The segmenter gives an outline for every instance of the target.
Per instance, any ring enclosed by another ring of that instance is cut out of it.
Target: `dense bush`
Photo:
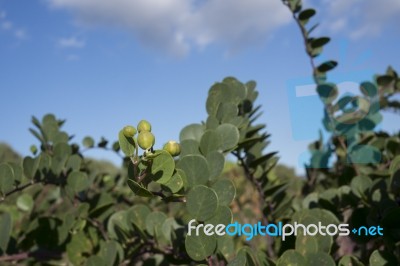
[[[309,36],[314,27],[308,28],[308,22],[315,13],[313,9],[302,9],[301,0],[282,1],[291,11],[301,31],[312,66],[317,91],[324,105],[324,125],[331,137],[327,140],[319,139],[310,145],[311,159],[307,168],[307,178],[299,178],[286,169],[277,166],[276,152],[268,152],[269,136],[265,131],[265,125],[258,122],[262,107],[256,103],[258,94],[255,82],[242,83],[230,76],[210,87],[206,105],[208,116],[202,123],[188,125],[180,131],[179,144],[172,142],[163,147],[154,144],[158,132],[152,132],[150,123],[142,120],[136,128],[126,127],[119,132],[117,142],[111,144],[105,139],[95,142],[90,136],[83,139],[82,146],[74,142],[73,136],[61,130],[64,122],[49,113],[40,121],[33,116],[31,132],[41,144],[31,147],[32,154],[19,161],[5,157],[7,161],[0,164],[0,191],[1,195],[0,216],[0,263],[11,263],[59,265],[194,265],[204,263],[211,265],[400,265],[400,135],[374,130],[382,119],[382,111],[390,108],[399,110],[399,103],[392,98],[400,89],[400,81],[396,72],[390,67],[384,75],[377,75],[373,80],[360,84],[360,95],[340,97],[336,84],[328,82],[326,73],[338,65],[334,60],[317,65],[314,60],[322,51],[330,38]],[[264,225],[281,223],[326,224],[348,223],[352,229],[364,226],[383,226],[383,236],[361,236],[354,234],[347,236],[316,235],[312,236],[297,235],[289,237],[284,241],[278,237],[258,237],[246,242],[246,236],[236,237],[226,236],[187,235],[187,225],[192,219],[205,224],[228,224],[234,221],[253,224],[261,221]],[[117,153],[123,162],[120,169],[84,157],[85,150],[98,148]],[[237,166],[225,161],[228,154],[237,161]]]

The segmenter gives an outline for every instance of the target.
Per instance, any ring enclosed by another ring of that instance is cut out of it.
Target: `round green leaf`
[[[233,148],[238,144],[239,140],[239,131],[236,127],[231,124],[223,124],[219,126],[218,126],[216,130],[220,137],[221,141],[219,147],[222,151],[226,151]]]
[[[180,142],[184,141],[182,140],[191,139],[195,140],[199,143],[204,132],[204,126],[200,124],[192,124],[183,128],[180,133]]]
[[[229,102],[227,103],[221,103],[218,107],[216,117],[221,123],[225,123],[229,121],[238,115],[238,108],[236,104]]]
[[[337,97],[338,95],[338,90],[336,85],[335,84],[325,83],[327,84],[322,84],[318,85],[317,90],[318,93],[322,101],[326,104],[332,103]]]
[[[130,221],[136,225],[139,229],[144,230],[146,226],[146,218],[151,212],[151,211],[146,205],[140,204],[136,204],[136,205],[132,207],[128,210],[128,214],[129,220]]]
[[[69,158],[67,162],[66,167],[68,169],[72,169],[74,171],[79,171],[81,166],[82,160],[82,159],[79,155],[75,154],[70,157]]]
[[[148,215],[147,216],[145,222],[146,220],[146,231],[153,237],[156,229],[154,228],[158,227],[162,232],[162,225],[167,218],[167,216],[162,212],[155,211],[157,212],[153,212]]]
[[[16,204],[19,209],[23,211],[29,211],[33,208],[34,202],[32,196],[29,194],[23,194],[18,197]]]
[[[212,185],[212,188],[216,193],[218,195],[219,205],[223,205],[228,206],[233,200],[236,194],[236,189],[232,181],[228,179],[221,179]]]
[[[179,173],[176,171],[173,175],[171,179],[162,186],[166,187],[171,193],[175,193],[179,191],[183,186],[183,181]]]
[[[200,149],[203,155],[207,156],[209,153],[214,151],[218,150],[219,145],[221,142],[220,135],[214,130],[207,130],[203,135],[200,142]]]
[[[215,236],[214,235],[210,236],[205,235],[203,231],[200,230],[198,236],[194,235],[196,234],[187,235],[185,241],[185,246],[187,254],[194,260],[196,261],[200,261],[205,259],[209,256],[213,254],[215,249],[216,249],[217,241]]]
[[[128,157],[130,157],[134,156],[136,147],[135,142],[136,141],[132,138],[129,138],[124,135],[123,130],[120,130],[118,137],[119,140],[119,144],[120,148],[124,154]]]
[[[205,224],[214,224],[212,225],[223,224],[227,225],[231,223],[232,223],[233,217],[232,212],[230,208],[226,206],[218,206],[217,210],[213,216],[209,219],[205,221]]]
[[[365,197],[365,194],[369,188],[372,184],[372,183],[371,179],[367,176],[355,176],[351,181],[351,182],[350,186],[352,191],[356,196],[360,198]]]
[[[279,266],[304,266],[315,265],[313,264],[308,264],[305,258],[298,252],[294,250],[288,250],[284,252],[278,260],[276,265]]]
[[[208,153],[206,157],[209,166],[210,172],[210,180],[214,180],[215,179],[221,175],[225,165],[225,159],[224,155],[217,151],[213,151],[213,152]]]
[[[83,146],[87,148],[92,148],[94,145],[94,141],[92,137],[88,136],[86,136],[82,141]]]
[[[1,163],[0,166],[0,191],[3,196],[5,196],[5,194],[13,188],[14,180],[14,175],[12,167],[9,164],[5,163]]]
[[[150,172],[150,177],[156,182],[162,184],[166,184],[171,178],[173,174],[175,167],[175,162],[173,158],[167,151],[163,150],[159,151],[156,151],[160,154],[157,156],[152,160]]]
[[[230,261],[233,257],[235,253],[235,245],[234,241],[232,237],[228,235],[222,235],[224,236],[219,236],[217,239],[217,244],[218,250],[224,257],[227,261]]]
[[[141,196],[144,197],[152,197],[153,195],[153,193],[152,193],[144,187],[131,179],[128,179],[127,182],[129,187],[135,195]]]
[[[312,253],[308,254],[305,256],[307,263],[307,265],[329,266],[336,266],[335,262],[329,254],[324,252],[318,252],[316,253]]]
[[[34,158],[27,156],[29,157],[25,157],[23,161],[23,168],[25,176],[29,179],[33,179],[35,176],[39,166],[40,160],[41,157],[38,157]]]
[[[183,157],[187,155],[200,154],[199,143],[198,141],[191,139],[187,139],[180,142],[181,148],[181,152],[180,157]]]
[[[380,266],[393,265],[397,265],[397,261],[396,257],[392,254],[384,251],[375,250],[371,255],[369,259],[369,262],[371,266]]]
[[[182,169],[185,173],[188,182],[188,186],[191,187],[200,184],[205,184],[209,179],[210,174],[209,167],[207,161],[203,156],[199,155],[188,155],[181,158],[177,165],[177,168]]]
[[[67,187],[76,193],[87,189],[90,185],[90,181],[86,173],[77,171],[74,171],[70,173],[67,178]]]
[[[187,207],[188,211],[193,217],[199,221],[204,221],[212,217],[215,213],[218,207],[218,197],[214,190],[203,185],[199,185],[192,188],[189,192],[187,196]]]
[[[0,229],[1,227],[0,234],[0,250],[1,250],[3,254],[7,251],[8,243],[9,242],[12,229],[12,220],[10,214],[7,212],[6,212],[0,215]]]
[[[364,264],[359,261],[355,256],[350,255],[346,255],[342,257],[338,263],[338,266],[364,266]]]

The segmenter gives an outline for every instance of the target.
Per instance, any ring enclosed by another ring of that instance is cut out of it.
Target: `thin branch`
[[[107,233],[102,223],[94,219],[92,219],[88,217],[87,220],[95,227],[99,230],[103,238],[107,241],[109,240],[108,234]]]
[[[233,155],[237,158],[244,170],[246,178],[253,184],[258,192],[259,196],[260,206],[262,209],[266,203],[267,203],[263,189],[261,182],[255,178],[250,168],[247,164],[243,157],[238,153],[240,152],[233,152]],[[271,258],[275,258],[275,253],[272,246],[273,246],[273,239],[271,236],[267,236],[268,243],[267,244],[267,250],[268,254]],[[263,210],[262,212],[262,217],[264,225],[267,226],[269,223],[267,218],[264,214]]]
[[[10,255],[6,255],[0,256],[0,262],[14,262],[24,260],[30,258],[35,258],[36,260],[43,261],[55,259],[61,259],[62,255],[62,253],[58,251],[53,251],[41,249],[31,252],[24,252]]]
[[[0,202],[3,202],[6,198],[7,197],[15,193],[23,190],[29,187],[34,184],[36,183],[32,180],[32,181],[21,186],[18,186],[14,189],[6,193],[5,193],[4,197],[0,198]]]

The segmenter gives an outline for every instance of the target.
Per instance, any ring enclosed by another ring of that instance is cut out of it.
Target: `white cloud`
[[[313,3],[322,13],[321,19],[326,28],[333,33],[340,33],[346,35],[352,39],[359,39],[367,37],[374,37],[380,35],[385,28],[388,28],[392,25],[400,25],[400,0],[352,0],[334,0],[336,1],[326,0],[322,2],[315,0]]]
[[[68,56],[67,54],[66,60],[69,61],[76,61],[80,60],[80,57],[78,55],[74,54],[69,54]]]
[[[85,47],[86,44],[85,41],[77,39],[76,37],[71,37],[69,38],[60,38],[58,41],[58,45],[63,48],[81,48]]]
[[[4,30],[10,30],[12,27],[12,23],[9,21],[5,21],[1,22],[1,28]]]
[[[23,29],[16,29],[14,32],[15,37],[20,40],[24,40],[28,38],[28,36],[25,30]]]
[[[19,40],[24,40],[28,38],[28,34],[27,34],[26,30],[22,29],[23,28],[18,28],[14,26],[13,22],[7,19],[7,15],[5,11],[0,11],[0,29],[7,31],[9,31]]]
[[[179,56],[187,54],[193,46],[200,48],[215,43],[223,43],[230,50],[240,49],[266,40],[273,30],[291,21],[290,13],[280,1],[274,0],[144,0],[84,0],[47,0],[52,8],[65,9],[72,11],[78,23],[85,26],[112,26],[131,31],[143,44],[153,48],[162,49]]]

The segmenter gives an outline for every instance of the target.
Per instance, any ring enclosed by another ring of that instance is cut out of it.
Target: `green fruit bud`
[[[155,138],[153,134],[151,132],[147,131],[143,131],[139,133],[138,138],[137,137],[138,144],[143,150],[147,150],[151,148],[154,144],[155,142]]]
[[[136,134],[137,130],[132,126],[125,126],[123,129],[123,133],[125,137],[132,137]]]
[[[163,149],[169,153],[174,157],[179,155],[181,151],[181,149],[180,144],[175,141],[169,141],[164,145]]]
[[[138,124],[137,128],[139,133],[145,131],[151,132],[151,125],[148,121],[144,120],[141,120]]]
[[[38,150],[36,146],[35,145],[31,145],[30,147],[30,151],[31,151],[33,155],[37,155],[36,154]]]

